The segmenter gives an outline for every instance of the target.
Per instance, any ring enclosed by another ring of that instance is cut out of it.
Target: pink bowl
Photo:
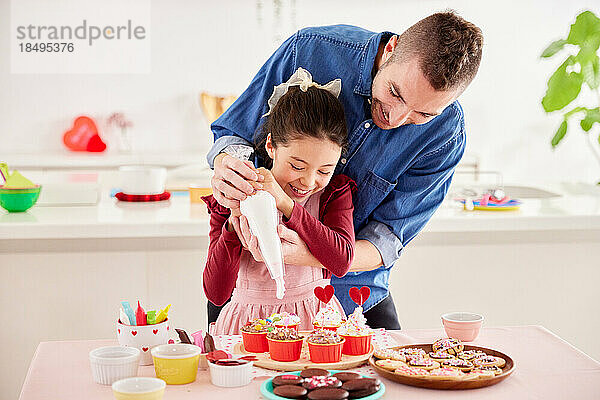
[[[475,340],[479,334],[483,321],[483,315],[466,312],[453,312],[442,315],[441,319],[445,330],[448,337],[455,338],[465,342],[469,342]]]

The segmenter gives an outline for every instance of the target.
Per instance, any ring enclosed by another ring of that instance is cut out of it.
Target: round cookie
[[[304,399],[309,391],[302,386],[292,385],[282,385],[274,388],[273,393],[278,396],[293,399]]]
[[[506,364],[505,360],[503,358],[492,356],[487,356],[483,357],[479,357],[473,360],[472,361],[472,362],[475,367],[492,366],[496,366],[500,368],[503,368]]]
[[[423,357],[412,357],[407,360],[407,365],[413,367],[421,368],[427,370],[432,370],[440,367],[440,363],[431,359]]]
[[[302,384],[303,387],[309,390],[313,390],[319,388],[328,387],[337,388],[342,386],[342,382],[338,378],[330,376],[317,375],[307,378],[305,378]]]
[[[383,349],[379,349],[375,350],[374,355],[376,358],[381,359],[388,359],[400,361],[406,361],[406,358],[404,354],[403,354],[399,351],[393,349],[385,348]]]
[[[436,379],[461,379],[464,375],[464,373],[458,369],[449,367],[442,367],[430,371],[430,377]]]
[[[332,375],[337,378],[343,383],[350,380],[357,379],[361,378],[361,375],[357,373],[353,372],[339,372]]]
[[[374,363],[378,366],[387,370],[393,371],[398,368],[406,365],[404,362],[395,360],[386,359],[384,360],[378,360]]]
[[[455,358],[454,359],[448,360],[444,360],[441,364],[445,367],[451,367],[459,369],[463,372],[468,372],[472,370],[473,368],[473,364],[469,361],[461,359]]]
[[[329,376],[330,372],[324,369],[318,368],[308,368],[301,371],[300,376],[303,378],[308,378],[314,376]]]
[[[465,374],[465,378],[471,378],[475,379],[482,378],[490,378],[495,376],[495,371],[491,370],[474,369],[470,372]]]
[[[346,400],[349,396],[349,392],[343,389],[339,388],[321,388],[308,392],[308,400]]]
[[[459,353],[458,353],[457,357],[465,360],[470,361],[474,359],[479,357],[486,356],[486,355],[487,354],[482,351],[478,350],[465,350]]]
[[[300,385],[303,383],[304,379],[298,375],[284,374],[285,375],[280,375],[276,376],[272,379],[272,383],[274,387],[285,385]]]
[[[424,377],[429,376],[429,371],[426,370],[421,368],[411,367],[407,365],[404,365],[394,370],[394,373],[401,375],[415,377]]]
[[[342,389],[349,391],[352,398],[352,393],[359,390],[363,390],[371,386],[376,387],[378,391],[381,384],[380,380],[376,378],[357,378],[359,379],[354,379],[346,382],[342,385]]]
[[[430,358],[435,361],[442,362],[445,360],[447,360],[455,358],[455,357],[449,354],[442,350],[439,350],[435,352],[430,352],[428,353],[429,357]]]
[[[496,366],[483,366],[481,367],[477,367],[476,370],[486,372],[492,371],[496,376],[497,375],[501,374],[503,372],[502,369]]]
[[[352,392],[349,392],[349,398],[352,399],[358,399],[366,397],[371,395],[379,391],[381,387],[377,386],[368,386],[370,387]]]
[[[440,339],[433,343],[432,348],[434,352],[439,350],[443,350],[452,355],[456,355],[464,350],[464,346],[459,339],[451,338],[443,338],[445,339]]]
[[[419,348],[402,348],[397,350],[399,353],[408,359],[408,358],[416,356],[421,357],[425,357],[426,353],[423,349]]]

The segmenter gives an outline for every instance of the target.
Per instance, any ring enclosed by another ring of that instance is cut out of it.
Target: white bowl
[[[116,381],[126,378],[137,376],[140,355],[140,351],[136,348],[119,346],[108,346],[98,348],[90,351],[89,356],[92,374],[95,382],[106,385],[109,385]]]
[[[117,381],[112,384],[112,388],[114,395],[117,399],[127,399],[129,400],[137,398],[148,400],[158,400],[163,398],[164,392],[166,385],[165,381],[156,378],[146,377],[138,377],[134,378],[130,378]]]
[[[236,366],[230,366],[218,365],[212,362],[208,362],[212,385],[223,387],[235,387],[244,386],[250,383],[252,379],[252,369],[253,363],[251,362]]]
[[[165,191],[165,187],[167,175],[167,171],[164,167],[142,166],[119,166],[120,184],[120,188],[123,193],[131,195],[150,195],[161,194]]]

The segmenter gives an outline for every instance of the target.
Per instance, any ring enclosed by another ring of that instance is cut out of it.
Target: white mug
[[[119,320],[117,323],[117,336],[119,344],[125,346],[138,348],[141,354],[140,361],[140,365],[152,365],[153,361],[150,350],[154,347],[163,344],[167,344],[169,337],[169,323],[168,318],[164,321],[157,324],[135,326],[137,325],[128,325],[122,324]]]

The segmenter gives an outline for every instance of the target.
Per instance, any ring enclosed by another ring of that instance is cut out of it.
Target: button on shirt
[[[358,188],[354,201],[354,224],[357,240],[368,240],[377,248],[382,257],[383,266],[375,270],[349,273],[343,278],[331,278],[336,294],[348,315],[356,306],[347,293],[352,286],[369,286],[372,294],[363,306],[366,312],[387,297],[390,269],[399,257],[403,248],[417,235],[441,203],[449,187],[454,169],[463,155],[466,143],[463,111],[458,102],[451,103],[442,113],[424,125],[405,125],[389,130],[379,129],[371,120],[369,100],[371,96],[372,70],[380,41],[386,41],[394,34],[390,32],[376,33],[354,26],[338,25],[302,29],[284,42],[262,67],[249,86],[229,109],[211,125],[216,140],[207,157],[209,164],[213,166],[214,157],[230,144],[251,145],[264,119],[260,117],[268,111],[267,101],[276,85],[288,80],[298,67],[303,67],[311,73],[315,82],[323,84],[337,78],[342,79],[342,91],[339,98],[344,107],[349,134],[349,148],[337,165],[335,174],[344,173],[357,183]]]

